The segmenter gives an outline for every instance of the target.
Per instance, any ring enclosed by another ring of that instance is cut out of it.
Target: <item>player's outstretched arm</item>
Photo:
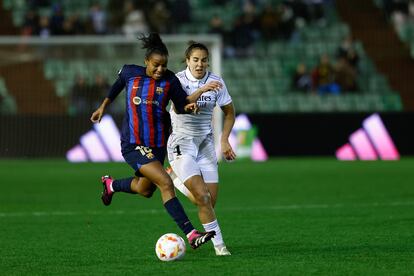
[[[98,109],[94,112],[93,113],[90,119],[93,123],[98,123],[100,122],[102,118],[106,108],[111,102],[112,101],[108,98],[105,98],[104,100]]]

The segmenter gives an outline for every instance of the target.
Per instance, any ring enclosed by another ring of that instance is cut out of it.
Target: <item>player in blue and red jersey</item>
[[[109,176],[102,176],[103,189],[102,200],[105,205],[110,205],[114,192],[137,193],[149,198],[158,187],[161,193],[163,204],[167,211],[187,237],[192,248],[196,248],[210,240],[215,235],[215,231],[205,232],[199,232],[193,227],[176,195],[172,181],[163,166],[166,153],[166,137],[169,126],[167,122],[169,117],[166,107],[171,99],[178,113],[189,113],[197,111],[196,101],[204,92],[217,90],[216,84],[212,83],[209,87],[204,87],[189,96],[183,89],[175,74],[167,69],[168,57],[168,51],[158,34],[152,34],[140,37],[142,48],[146,49],[145,60],[145,67],[136,65],[124,65],[118,74],[118,78],[110,89],[109,93],[100,106],[91,116],[91,121],[95,123],[100,121],[107,107],[120,93],[125,87],[126,95],[125,100],[127,106],[122,128],[121,141],[122,153],[125,160],[134,170],[136,176],[127,178],[114,180]]]

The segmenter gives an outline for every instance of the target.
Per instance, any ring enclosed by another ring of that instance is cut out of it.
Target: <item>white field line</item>
[[[289,210],[312,209],[348,208],[373,207],[388,207],[413,206],[414,202],[387,202],[383,203],[378,202],[354,204],[344,204],[340,203],[336,204],[305,204],[283,205],[264,206],[252,207],[226,207],[217,209],[219,212],[252,211],[266,211]],[[77,216],[86,215],[91,216],[100,215],[123,215],[146,214],[157,214],[167,212],[161,207],[158,209],[128,210],[127,211],[123,210],[93,211],[60,211],[44,212],[40,211],[28,212],[0,212],[0,218],[15,217],[36,217],[59,216]],[[196,212],[196,208],[190,208],[188,212]]]

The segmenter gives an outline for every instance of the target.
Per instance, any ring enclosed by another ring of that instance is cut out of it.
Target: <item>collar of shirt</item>
[[[196,79],[191,73],[188,67],[187,67],[185,71],[185,74],[188,80],[190,80],[192,82],[197,82],[197,84],[202,85],[200,84],[205,84],[208,78],[210,73],[207,70],[206,73],[202,79]]]

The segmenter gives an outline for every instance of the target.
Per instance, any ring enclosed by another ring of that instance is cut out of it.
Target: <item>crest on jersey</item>
[[[135,105],[137,105],[141,104],[141,98],[136,96],[137,97],[132,98],[134,99],[132,100]]]
[[[156,93],[160,95],[161,94],[163,93],[163,88],[161,87],[156,87]]]

